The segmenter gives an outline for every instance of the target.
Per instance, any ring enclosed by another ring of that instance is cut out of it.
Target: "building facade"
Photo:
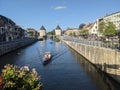
[[[80,30],[77,28],[67,28],[65,34],[69,36],[74,36],[75,34],[75,36],[80,34]]]
[[[31,28],[28,28],[26,31],[26,36],[29,37],[37,38],[38,37],[38,33],[35,29]]]
[[[4,16],[0,15],[0,42],[5,41],[9,41],[22,38],[24,37],[24,32],[25,30],[18,26],[10,19]]]
[[[90,36],[91,35],[94,35],[101,36],[101,35],[99,31],[99,24],[102,20],[103,22],[103,18],[99,18],[101,19],[97,19],[93,24],[89,31]]]
[[[117,12],[104,16],[103,18],[105,22],[114,22],[112,23],[116,26],[116,30],[120,30],[120,11],[118,12]]]
[[[99,31],[99,23],[103,21],[106,22],[114,22],[112,23],[116,26],[116,30],[120,31],[120,11],[118,12],[116,12],[105,16],[101,18],[96,20],[93,24],[92,28],[89,30],[89,34],[92,35],[102,36],[102,35]]]

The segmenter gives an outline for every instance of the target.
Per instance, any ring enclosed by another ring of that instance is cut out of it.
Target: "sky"
[[[72,28],[78,28],[80,24],[84,23],[85,24],[92,23],[93,21],[94,23],[97,18],[101,18],[108,14],[112,14],[112,13],[120,11],[120,0],[0,0],[0,15],[6,16],[7,17],[14,21],[15,23],[25,29],[28,28],[33,28],[38,31],[42,25],[46,28],[47,32],[51,31],[57,27],[58,24],[63,30],[64,30],[69,27]]]

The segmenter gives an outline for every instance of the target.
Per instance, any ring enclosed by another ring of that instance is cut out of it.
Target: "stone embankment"
[[[110,76],[120,83],[120,51],[116,50],[114,50],[107,48],[100,47],[96,46],[88,45],[80,43],[68,41],[63,40],[68,46],[72,48],[76,51],[81,55],[84,57],[98,68],[109,75]]]
[[[0,56],[12,51],[20,48],[31,44],[37,41],[37,39],[33,38],[23,38],[25,39],[21,39],[8,42],[1,42],[0,45]]]

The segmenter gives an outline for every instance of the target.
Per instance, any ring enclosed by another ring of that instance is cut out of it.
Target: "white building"
[[[95,35],[100,36],[101,34],[99,32],[99,23],[104,19],[100,18],[102,19],[97,19],[93,24],[90,30],[89,31],[90,36],[91,35]]]
[[[104,16],[103,18],[105,22],[114,22],[112,23],[116,26],[116,30],[120,30],[120,11],[118,12],[117,12]]]
[[[103,35],[99,33],[99,24],[102,20],[106,22],[114,22],[112,23],[116,26],[116,30],[120,30],[120,11],[118,12],[117,12],[107,15],[102,18],[96,20],[93,25],[91,29],[89,30],[89,34],[94,35],[100,36]]]

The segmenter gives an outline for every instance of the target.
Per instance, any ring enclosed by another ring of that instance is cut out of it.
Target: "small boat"
[[[43,59],[43,64],[45,65],[49,63],[52,57],[51,52],[45,52]]]

